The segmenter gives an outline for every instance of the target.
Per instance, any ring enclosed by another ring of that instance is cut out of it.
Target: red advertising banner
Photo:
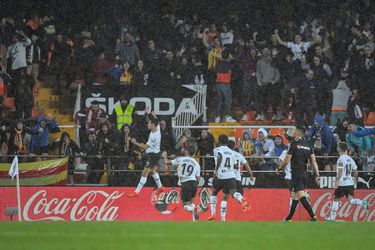
[[[180,188],[166,188],[164,193],[156,195],[152,188],[144,188],[138,198],[129,198],[125,195],[133,190],[133,188],[53,187],[21,187],[22,219],[28,221],[176,221],[191,220],[191,214],[183,210],[180,197]],[[244,195],[250,201],[251,209],[246,212],[242,212],[241,207],[235,200],[231,199],[228,204],[227,213],[227,221],[280,221],[287,215],[289,208],[289,194],[287,189],[251,189],[245,191]],[[375,221],[375,190],[356,190],[355,195],[359,198],[368,200],[371,210],[367,212],[361,207],[351,206],[346,200],[342,200],[337,216],[337,220],[356,221]],[[333,191],[328,189],[323,190],[313,189],[310,193],[313,208],[319,218],[323,219],[329,215]],[[15,187],[1,187],[0,192],[0,220],[10,220],[10,217],[6,215],[5,210],[10,207],[17,207]],[[200,188],[195,203],[198,208],[201,220],[206,220],[210,215],[209,199],[212,189]],[[307,220],[307,215],[300,205],[296,212],[294,220]],[[217,214],[219,214],[221,194],[219,194],[217,205]]]

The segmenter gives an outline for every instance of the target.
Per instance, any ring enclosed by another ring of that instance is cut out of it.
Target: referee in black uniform
[[[293,132],[293,136],[294,140],[290,144],[288,152],[284,160],[280,164],[278,168],[278,172],[283,172],[287,164],[291,161],[292,179],[292,193],[294,198],[291,206],[289,215],[285,219],[285,221],[290,221],[292,218],[299,201],[301,203],[309,214],[310,218],[310,221],[317,221],[317,217],[315,215],[309,202],[306,197],[305,189],[307,176],[307,164],[309,159],[311,164],[316,175],[316,182],[319,183],[319,171],[314,152],[312,148],[310,147],[308,142],[303,139],[305,132],[304,127],[297,126]]]

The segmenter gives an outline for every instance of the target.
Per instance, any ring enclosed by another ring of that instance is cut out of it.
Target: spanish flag
[[[20,184],[22,186],[52,186],[65,185],[67,180],[68,158],[59,158],[61,159],[56,159],[44,161],[25,163],[19,163],[18,165]],[[0,164],[0,186],[15,186],[15,184],[9,177],[9,164]]]

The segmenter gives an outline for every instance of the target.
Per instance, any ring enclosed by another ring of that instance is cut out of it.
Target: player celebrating
[[[307,141],[303,140],[303,136],[306,130],[302,127],[297,126],[294,130],[293,133],[294,140],[290,144],[288,152],[284,160],[279,164],[278,171],[282,172],[289,162],[291,162],[292,178],[292,190],[295,194],[297,198],[301,203],[309,214],[310,218],[310,221],[316,221],[318,220],[313,211],[304,191],[307,175],[306,167],[309,159],[316,174],[316,182],[319,183],[319,171],[315,156],[313,149],[309,145]],[[290,221],[294,215],[295,209],[299,203],[294,201],[293,202],[289,214],[285,221]]]
[[[141,190],[147,181],[148,176],[152,171],[152,176],[157,186],[156,192],[160,193],[164,190],[160,180],[160,177],[157,171],[158,169],[158,162],[160,158],[160,148],[161,138],[160,127],[157,118],[154,113],[148,114],[149,109],[147,107],[145,111],[149,119],[148,122],[148,129],[150,132],[148,140],[146,144],[137,142],[135,138],[131,139],[131,142],[138,147],[144,149],[146,154],[146,159],[147,159],[145,167],[142,173],[141,178],[137,187],[133,192],[128,194],[128,197],[132,198],[133,197],[138,197]]]
[[[251,181],[255,180],[254,179],[253,174],[249,165],[247,161],[244,156],[235,150],[235,142],[231,139],[228,144],[228,147],[233,150],[235,157],[236,163],[235,167],[236,173],[236,191],[233,195],[233,198],[237,200],[243,207],[242,206],[243,211],[247,211],[250,207],[247,200],[243,195],[243,186],[241,180],[241,165],[245,167],[248,172],[250,176]]]
[[[330,216],[325,219],[328,221],[335,221],[337,212],[339,207],[339,200],[345,196],[351,205],[358,206],[363,206],[367,212],[368,210],[368,204],[367,200],[362,200],[355,198],[353,198],[354,194],[354,186],[357,182],[358,174],[357,166],[355,162],[348,154],[348,145],[344,142],[338,142],[337,150],[340,156],[337,161],[336,172],[337,172],[335,186],[334,196],[334,200],[332,204]],[[354,171],[354,176],[355,182],[353,182],[352,174]]]
[[[169,160],[167,156],[167,152],[163,152],[163,157],[166,164],[172,164],[173,166],[177,166],[177,172],[181,185],[181,198],[183,202],[183,207],[185,211],[192,213],[193,221],[199,220],[199,217],[194,202],[197,193],[197,189],[199,181],[200,175],[200,166],[194,158],[193,158],[195,154],[195,150],[194,146],[189,146],[185,156],[177,158],[173,160]]]
[[[228,141],[228,137],[223,134],[218,137],[220,146],[214,149],[214,155],[216,164],[214,174],[213,188],[213,192],[210,198],[211,215],[207,220],[215,220],[216,214],[217,193],[221,190],[223,191],[223,199],[220,205],[221,217],[221,221],[225,221],[227,206],[227,201],[229,197],[235,193],[236,189],[236,173],[235,169],[236,163],[234,153],[228,146],[227,148]],[[244,204],[247,199],[241,199]]]

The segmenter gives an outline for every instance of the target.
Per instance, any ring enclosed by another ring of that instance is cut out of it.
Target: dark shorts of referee
[[[148,153],[145,155],[146,161],[145,168],[149,168],[158,167],[158,163],[160,158],[160,153]]]
[[[183,202],[189,202],[194,198],[196,197],[198,185],[198,182],[194,180],[192,180],[190,181],[182,182],[181,185],[181,198]]]
[[[291,185],[291,191],[295,192],[295,193],[300,191],[304,191],[306,187],[306,178],[304,177],[295,177],[293,178],[292,176]],[[289,189],[290,191],[290,188]]]
[[[336,190],[335,188],[334,194],[334,198],[336,199],[340,199],[344,197],[348,198],[348,196],[354,196],[354,186],[352,185],[350,186],[339,186]]]
[[[225,179],[219,179],[215,177],[214,176],[213,183],[213,191],[212,195],[215,196],[222,190],[224,194],[225,194],[229,195],[234,193],[236,190],[237,185],[236,180],[235,178]]]

